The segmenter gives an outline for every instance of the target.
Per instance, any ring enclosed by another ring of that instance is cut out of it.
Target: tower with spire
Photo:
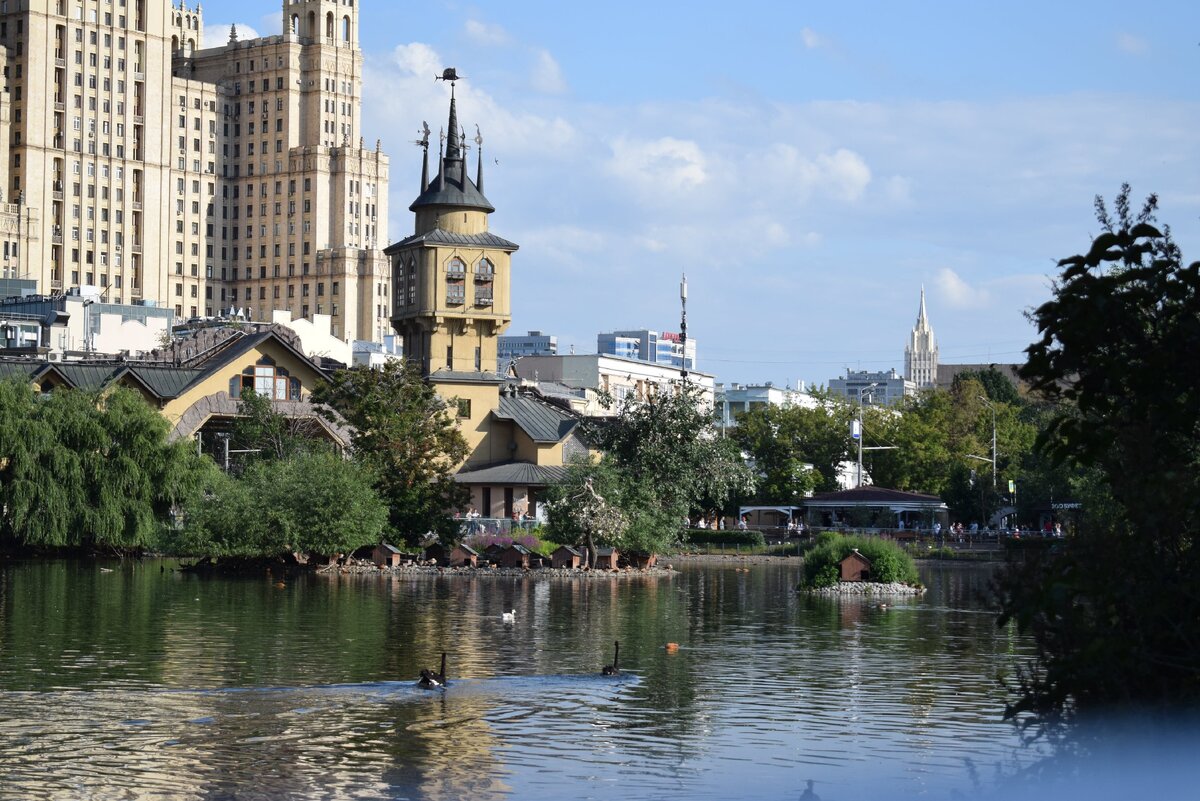
[[[451,84],[448,121],[437,142],[436,175],[429,179],[430,131],[426,125],[423,138],[415,143],[422,148],[423,162],[420,192],[409,208],[415,213],[414,234],[386,248],[392,271],[392,326],[402,337],[405,357],[418,363],[426,376],[443,369],[460,372],[489,372],[497,370],[497,340],[511,322],[510,297],[510,256],[519,246],[488,231],[488,215],[495,210],[483,193],[483,140],[477,126],[473,141],[476,151],[475,178],[469,176],[469,146],[465,130],[459,126],[454,86],[461,77],[448,68],[441,77]]]
[[[938,350],[933,331],[927,318],[924,289],[922,285],[920,300],[920,306],[917,321],[911,332],[905,351],[905,377],[915,383],[918,389],[936,387],[938,367]]]

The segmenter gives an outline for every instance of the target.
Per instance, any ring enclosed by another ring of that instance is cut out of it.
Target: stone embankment
[[[927,588],[921,586],[916,586],[899,583],[883,583],[854,581],[855,582],[841,582],[831,586],[813,589],[801,589],[800,592],[818,596],[837,597],[883,596],[914,596],[924,594]]]
[[[630,568],[610,569],[581,569],[540,567],[536,568],[519,568],[490,566],[470,567],[443,567],[426,563],[411,563],[394,567],[377,567],[373,563],[357,563],[321,567],[317,572],[326,575],[373,575],[385,577],[396,576],[481,577],[572,579],[610,579],[661,577],[672,576],[677,572],[670,565],[644,569]]]

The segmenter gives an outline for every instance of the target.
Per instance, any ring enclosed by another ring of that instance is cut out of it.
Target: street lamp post
[[[858,441],[858,448],[857,471],[856,487],[862,487],[862,465],[863,443],[863,403],[864,395],[871,394],[872,391],[880,386],[877,381],[859,389],[858,394],[859,407],[858,412],[857,428],[855,435]]]
[[[993,490],[995,491],[997,487],[997,450],[996,427],[996,412],[994,404],[985,397],[980,395],[980,400],[990,409],[992,418],[992,457],[991,461],[993,470]]]

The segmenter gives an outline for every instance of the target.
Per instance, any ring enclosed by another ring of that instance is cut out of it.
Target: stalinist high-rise
[[[366,145],[361,135],[362,55],[358,45],[360,4],[345,0],[282,0],[280,35],[240,41],[234,29],[223,46],[202,50],[202,9],[155,0],[11,0],[0,5],[0,52],[6,80],[0,103],[3,197],[0,207],[1,277],[31,278],[45,295],[91,284],[111,303],[155,302],[185,317],[218,315],[232,308],[255,320],[269,320],[273,309],[289,309],[295,317],[331,316],[333,331],[339,338],[379,340],[389,332],[390,276],[381,248],[387,243],[388,160],[377,141]]]
[[[926,312],[924,290],[922,286],[918,317],[915,325],[911,332],[905,351],[905,377],[916,384],[917,389],[935,387],[937,382],[938,366],[938,350],[933,331],[929,323]]]

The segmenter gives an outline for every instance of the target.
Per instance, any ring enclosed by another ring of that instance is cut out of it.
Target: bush
[[[898,544],[878,538],[859,536],[843,536],[833,532],[823,532],[817,539],[817,543],[805,556],[803,576],[800,587],[805,588],[817,588],[836,584],[840,577],[838,563],[856,549],[871,562],[871,578],[873,582],[888,583],[920,584],[914,560]]]
[[[728,530],[692,529],[685,533],[685,541],[692,544],[713,544],[734,545],[765,546],[765,539],[762,532],[750,530]]]

